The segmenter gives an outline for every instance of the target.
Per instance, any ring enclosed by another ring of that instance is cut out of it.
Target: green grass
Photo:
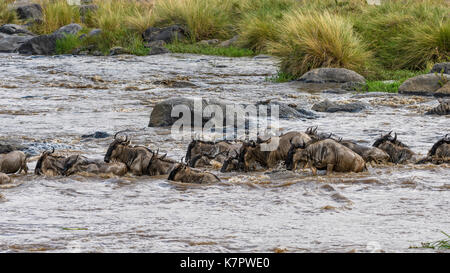
[[[277,83],[289,82],[290,81],[295,80],[295,78],[293,76],[280,71],[278,71],[277,74],[270,77],[266,77],[266,79],[265,80],[270,82]]]
[[[427,248],[440,250],[445,249],[450,249],[450,235],[442,231],[440,232],[445,235],[447,238],[433,242],[426,242],[424,243],[422,242],[420,247],[414,246],[409,247],[411,248]]]
[[[368,92],[380,92],[397,93],[398,91],[398,89],[401,84],[401,82],[400,81],[396,81],[392,83],[388,83],[381,81],[367,81]]]
[[[207,45],[192,44],[184,43],[177,43],[167,44],[165,47],[174,53],[190,53],[195,54],[214,55],[230,57],[237,57],[252,56],[256,54],[253,51],[249,49],[233,47],[219,47]]]
[[[65,37],[56,41],[56,54],[70,54],[73,50],[82,46],[82,40],[78,38],[80,37],[77,35],[65,35]]]

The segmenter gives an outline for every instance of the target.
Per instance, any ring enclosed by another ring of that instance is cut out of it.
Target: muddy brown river
[[[102,131],[112,134],[117,131],[128,130],[134,144],[145,144],[178,160],[184,156],[189,141],[173,139],[168,128],[148,128],[149,115],[156,102],[173,97],[198,97],[224,99],[239,103],[249,103],[269,99],[296,104],[310,109],[313,103],[324,99],[367,102],[371,107],[358,113],[318,113],[318,119],[300,120],[281,120],[281,130],[305,130],[307,126],[318,125],[320,131],[329,132],[370,146],[380,133],[396,130],[399,139],[419,154],[425,155],[434,142],[450,131],[450,118],[443,116],[424,116],[424,112],[438,103],[434,99],[415,96],[339,94],[323,93],[295,82],[277,84],[266,80],[277,72],[276,60],[263,56],[251,58],[233,58],[180,54],[153,56],[83,57],[63,56],[47,57],[0,54],[0,140],[16,140],[33,148],[29,164],[29,175],[14,175],[14,184],[0,189],[0,252],[271,252],[276,251],[299,252],[401,252],[434,251],[430,249],[410,248],[421,243],[444,239],[440,231],[450,233],[450,169],[448,165],[397,165],[369,166],[368,172],[356,174],[340,174],[311,176],[310,170],[295,173],[283,170],[224,174],[212,169],[223,181],[214,185],[195,185],[170,182],[164,177],[113,177],[79,176],[47,178],[35,176],[33,172],[37,154],[54,146],[62,154],[81,153],[91,158],[103,158],[111,139],[82,139],[81,135]],[[155,84],[159,80],[190,81],[195,87],[179,88]]]

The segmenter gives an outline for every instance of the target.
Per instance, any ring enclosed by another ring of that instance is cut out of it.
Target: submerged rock
[[[449,96],[450,94],[449,86],[447,84],[450,79],[450,74],[425,74],[416,76],[405,81],[399,88],[399,93],[403,94],[414,95],[426,95],[445,96]]]
[[[163,28],[153,27],[148,28],[142,35],[143,39],[145,42],[149,42],[161,40],[165,42],[166,43],[170,43],[176,40],[180,41],[185,39],[186,37],[184,28],[181,27],[177,25],[167,27]]]
[[[327,112],[331,113],[338,112],[358,112],[363,110],[367,108],[367,105],[361,102],[356,102],[345,104],[338,104],[327,99],[325,100],[320,102],[313,105],[312,110],[319,112]]]
[[[92,134],[84,135],[82,135],[81,138],[97,138],[95,139],[102,138],[106,138],[111,136],[111,135],[105,132],[98,131]]]
[[[22,151],[26,149],[28,148],[24,145],[23,145],[16,141],[4,140],[0,140],[0,154],[7,153],[18,150]]]
[[[268,114],[266,115],[271,115],[271,106],[276,104],[279,108],[279,119],[312,119],[317,118],[317,115],[310,111],[304,109],[298,106],[291,106],[287,104],[281,102],[275,101],[262,101],[256,103],[256,106],[263,105],[267,105],[268,107]]]
[[[353,82],[364,83],[366,82],[364,77],[354,71],[343,68],[318,68],[309,71],[301,76],[298,80],[308,83],[342,83]]]

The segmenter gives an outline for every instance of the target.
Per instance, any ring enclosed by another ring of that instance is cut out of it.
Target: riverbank
[[[268,0],[229,0],[225,1],[211,0],[100,1],[94,0],[80,6],[69,6],[65,0],[36,0],[42,9],[42,16],[21,19],[4,4],[0,8],[0,24],[7,23],[28,24],[28,29],[38,35],[49,34],[68,24],[75,23],[81,26],[81,30],[60,40],[56,46],[55,54],[79,54],[107,55],[113,53],[127,53],[137,55],[144,55],[170,52],[220,55],[233,57],[266,54],[274,55],[281,59],[279,70],[282,77],[274,80],[279,81],[297,78],[315,67],[342,67],[356,71],[372,82],[368,87],[378,91],[395,92],[400,84],[407,78],[429,71],[433,64],[449,60],[450,23],[447,15],[449,7],[448,2],[439,0],[411,1],[383,1],[382,5],[369,5],[363,0],[322,1]],[[162,28],[175,26],[180,28],[166,33],[165,44],[155,44],[150,29],[154,27]],[[396,81],[385,83],[386,79]]]

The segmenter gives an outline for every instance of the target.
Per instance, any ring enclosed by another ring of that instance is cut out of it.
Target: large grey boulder
[[[433,66],[430,72],[431,73],[437,73],[450,74],[450,62],[445,62],[441,63],[438,63]]]
[[[149,127],[159,127],[170,126],[174,124],[182,115],[180,113],[180,117],[171,117],[172,110],[176,106],[186,109],[185,106],[190,110],[191,120],[191,125],[194,126],[194,117],[202,121],[202,125],[206,123],[211,117],[204,117],[198,112],[200,108],[194,112],[194,98],[179,98],[173,98],[165,100],[156,104],[153,109],[151,113],[150,118]],[[228,103],[221,101],[210,99],[197,99],[197,103],[201,102],[201,106],[202,111],[208,106],[212,105],[216,105],[220,107],[222,111],[224,120],[223,121],[223,125],[226,126],[227,115],[229,117],[228,120],[232,120],[232,113],[226,111],[226,105],[234,106],[234,103]],[[238,115],[244,116],[244,111],[238,111]]]
[[[266,105],[268,110],[268,111],[267,115],[271,115],[271,110],[273,106],[277,106],[278,107],[279,115],[278,119],[312,119],[317,118],[317,115],[311,111],[306,110],[296,105],[288,105],[288,104],[276,101],[262,101],[256,103],[256,106],[262,105]]]
[[[5,24],[1,26],[0,27],[0,33],[3,33],[12,35],[17,34],[34,35],[33,33],[28,30],[25,26],[13,24]]]
[[[148,55],[157,55],[161,54],[170,53],[170,52],[165,46],[166,43],[162,40],[158,40],[156,41],[152,41],[145,45],[145,47],[149,48],[149,52]]]
[[[157,41],[161,40],[165,42],[166,43],[170,43],[176,40],[180,41],[185,39],[186,38],[186,34],[185,30],[181,26],[175,25],[163,28],[153,27],[148,28],[142,35],[144,41],[147,42]]]
[[[19,18],[20,19],[24,20],[35,19],[41,19],[43,15],[42,7],[38,4],[30,4],[26,5],[23,5],[16,8],[16,12]]]
[[[3,53],[10,53],[14,52],[23,44],[34,37],[35,36],[27,36],[9,35],[1,33],[0,34],[0,52]]]
[[[33,55],[51,55],[56,53],[56,40],[64,38],[65,35],[70,34],[75,35],[83,28],[77,24],[70,24],[65,26],[64,26],[57,30],[53,33],[48,35],[43,35],[37,36],[29,40],[24,43],[18,48],[18,52],[22,54]]]
[[[327,99],[325,100],[320,102],[313,105],[312,110],[319,112],[326,112],[330,113],[339,112],[358,112],[367,108],[367,104],[361,102],[343,103],[337,103]]]
[[[365,78],[359,74],[351,70],[343,68],[318,68],[309,71],[302,75],[298,80],[308,83],[341,83],[354,82],[365,83]]]
[[[403,94],[414,95],[423,95],[446,96],[450,96],[450,90],[448,85],[446,85],[449,80],[450,82],[450,74],[429,74],[419,75],[409,79],[404,82],[399,88],[399,93]]]
[[[228,40],[224,41],[219,44],[220,47],[224,47],[237,46],[239,39],[239,35],[235,35],[235,36]]]
[[[79,24],[71,23],[73,24],[66,25],[53,32],[54,35],[76,35],[82,28]]]

